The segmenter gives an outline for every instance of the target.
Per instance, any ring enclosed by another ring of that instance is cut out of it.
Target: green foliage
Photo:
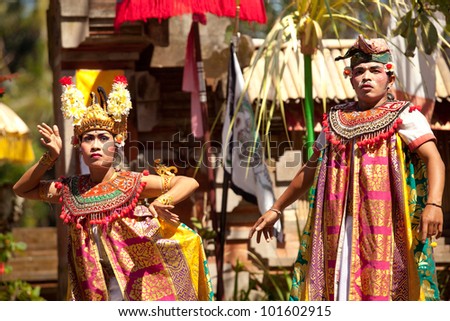
[[[34,287],[28,283],[20,280],[16,280],[14,281],[4,282],[0,282],[0,301],[45,301],[40,295],[40,287]]]
[[[430,54],[437,49],[439,40],[445,42],[445,38],[438,32],[438,22],[435,17],[436,13],[440,12],[444,14],[447,22],[444,30],[449,30],[450,13],[450,3],[446,0],[427,1],[426,4],[419,0],[415,1],[411,0],[411,6],[405,10],[409,10],[403,15],[397,14],[398,23],[396,28],[393,32],[393,35],[399,35],[405,38],[407,47],[406,50],[405,55],[410,57],[414,56],[414,50],[418,45],[416,36],[420,34],[422,42],[421,44],[425,53]]]
[[[49,0],[36,1],[32,3],[18,0],[19,1],[0,1],[0,75],[15,74],[14,80],[2,83],[5,88],[5,94],[1,101],[14,110],[30,129],[30,136],[33,140],[33,149],[38,158],[44,152],[39,140],[40,136],[35,125],[43,122],[53,124],[52,93],[52,74],[48,65],[46,13],[48,8]],[[48,214],[49,210],[48,205],[38,201],[32,201],[26,200],[21,224],[27,226],[48,225],[50,219]],[[0,172],[0,186],[4,181],[10,183],[16,180],[19,169],[15,168],[9,173],[4,167]]]
[[[3,83],[6,87],[6,92],[2,100],[7,105],[13,109],[24,121],[30,129],[32,137],[39,143],[39,135],[35,125],[45,122],[49,123],[53,122],[52,101],[52,76],[47,59],[47,54],[46,10],[48,6],[48,0],[35,2],[33,6],[27,5],[22,1],[1,1],[0,6],[0,75],[11,74],[17,74],[13,81]]]
[[[37,16],[35,10],[29,12],[22,1],[5,1],[0,6],[0,15],[1,19],[0,28],[0,36],[1,34],[4,50],[8,56],[6,63],[10,72],[13,73],[18,72],[27,62],[27,60],[31,61],[32,59],[36,60],[38,54],[35,49],[40,40],[40,32],[39,24],[36,23]]]
[[[40,295],[40,288],[31,286],[30,284],[21,280],[15,280],[11,281],[0,281],[0,301],[36,301],[45,300]],[[7,234],[0,233],[0,275],[10,273],[12,270],[11,266],[6,264],[16,251],[24,251],[27,245],[23,242],[16,242],[11,233],[5,233]]]
[[[0,233],[0,262],[6,263],[12,256],[14,252],[19,251],[24,251],[26,248],[26,244],[22,242],[15,242],[12,233]]]
[[[430,13],[436,12],[440,12],[444,14],[446,19],[446,26],[447,32],[450,32],[450,2],[447,0],[429,0],[425,1],[418,0],[414,1],[413,1],[419,12],[424,11]]]
[[[25,171],[25,167],[22,165],[7,163],[5,163],[0,165],[0,187],[6,185],[12,185],[22,176]]]
[[[253,289],[264,294],[261,300],[278,301],[285,301],[289,299],[289,293],[292,283],[292,279],[290,273],[285,269],[280,267],[275,271],[271,271],[256,255],[251,252],[247,252],[252,259],[254,264],[260,272],[253,272],[248,269],[238,260],[233,268],[235,273],[235,278],[233,296],[233,301],[246,301],[250,300],[250,294]],[[239,278],[239,273],[244,271],[249,272],[250,280],[248,289],[242,289],[238,292],[239,286],[238,280]]]

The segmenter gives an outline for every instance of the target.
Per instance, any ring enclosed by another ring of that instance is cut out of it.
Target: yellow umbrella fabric
[[[9,107],[3,103],[0,102],[0,164],[7,162],[23,164],[27,164],[35,160],[35,158],[29,134],[29,128],[19,116]]]

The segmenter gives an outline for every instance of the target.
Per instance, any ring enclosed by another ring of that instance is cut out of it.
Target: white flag
[[[224,170],[228,172],[231,178],[230,183],[232,189],[236,194],[241,195],[244,199],[258,205],[261,215],[270,209],[275,200],[271,179],[264,161],[264,151],[259,136],[254,127],[254,115],[251,104],[247,96],[244,97],[234,120],[232,130],[229,129],[235,113],[237,105],[242,93],[244,84],[244,78],[232,44],[230,47],[230,61],[228,73],[228,82],[227,105],[222,134],[222,142]],[[279,220],[275,226],[275,235],[280,242],[282,241],[281,224]]]

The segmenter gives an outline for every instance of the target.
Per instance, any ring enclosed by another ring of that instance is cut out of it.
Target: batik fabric
[[[345,219],[350,214],[353,218],[349,268],[348,300],[439,300],[439,294],[436,278],[436,269],[429,240],[423,243],[419,240],[418,227],[427,197],[427,181],[425,165],[413,150],[425,142],[435,139],[425,118],[416,107],[402,101],[394,101],[369,110],[359,110],[356,103],[352,103],[336,106],[323,118],[324,129],[316,142],[316,151],[320,156],[310,196],[310,207],[308,219],[300,243],[300,249],[295,265],[290,300],[335,300],[338,292]]]
[[[184,224],[175,225],[158,218],[152,218],[146,206],[140,204],[139,196],[145,184],[141,182],[142,173],[122,171],[111,180],[94,186],[87,175],[75,176],[62,179],[62,211],[61,218],[68,224],[69,236],[68,254],[70,293],[70,300],[110,300],[109,288],[111,276],[117,280],[123,300],[156,301],[178,300],[182,301],[213,300],[213,295],[208,267],[201,237],[194,231]]]

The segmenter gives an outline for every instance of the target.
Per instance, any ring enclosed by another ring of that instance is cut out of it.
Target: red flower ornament
[[[348,66],[344,68],[343,74],[345,78],[350,77],[352,77],[352,71],[351,67]]]
[[[66,76],[61,78],[60,79],[59,81],[61,85],[66,86],[74,84],[72,82],[72,77],[68,76]]]
[[[386,72],[394,72],[394,67],[395,67],[393,63],[391,62],[389,62],[385,64],[385,68],[384,68]]]
[[[126,77],[121,75],[122,76],[117,76],[114,78],[114,82],[117,83],[124,83],[122,84],[126,85],[128,84],[127,79]]]

